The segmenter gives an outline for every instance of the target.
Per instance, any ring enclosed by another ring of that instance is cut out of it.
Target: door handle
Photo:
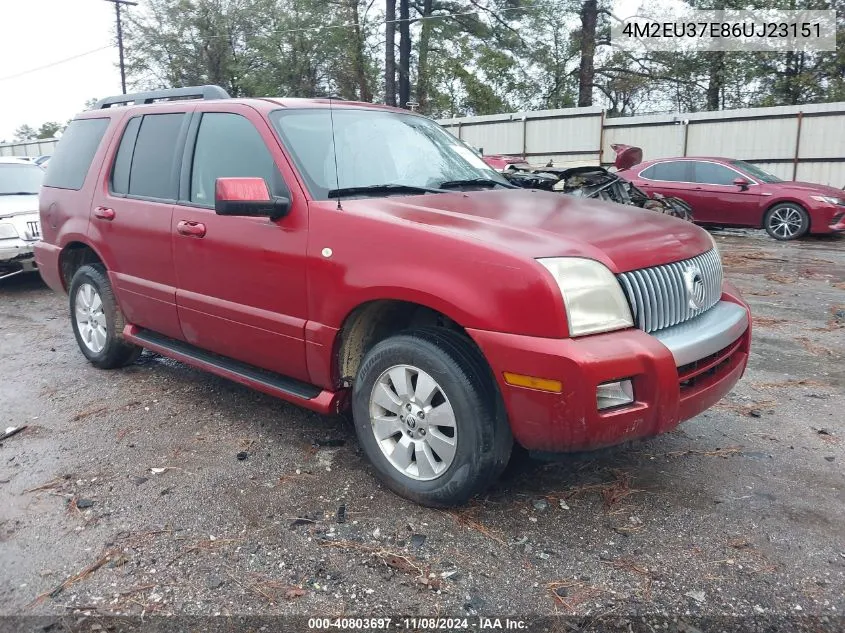
[[[94,209],[94,214],[96,218],[102,219],[110,221],[114,219],[116,215],[114,209],[100,206],[99,206]]]
[[[205,236],[206,232],[206,227],[203,223],[184,221],[179,221],[177,225],[177,232],[182,235],[201,238]]]

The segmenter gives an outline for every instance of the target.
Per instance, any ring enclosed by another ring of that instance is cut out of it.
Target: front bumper
[[[34,245],[38,242],[17,238],[0,240],[0,279],[14,275],[23,272],[33,271],[37,268],[34,257]]]
[[[837,233],[845,231],[845,207],[837,205],[810,211],[811,223],[810,232],[817,234]]]
[[[481,349],[496,375],[515,439],[529,451],[564,452],[591,450],[661,434],[712,406],[728,393],[742,375],[747,364],[751,334],[750,311],[735,290],[727,283],[720,303],[702,316],[683,324],[686,332],[669,332],[670,328],[658,336],[632,329],[574,339],[548,339],[476,330],[468,331]],[[596,391],[599,384],[630,378],[634,389],[634,403],[617,408],[597,410]],[[504,371],[560,381],[563,386],[560,394],[509,385],[505,382]]]

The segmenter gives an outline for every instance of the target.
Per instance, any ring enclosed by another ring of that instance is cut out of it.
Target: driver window
[[[275,163],[261,136],[251,122],[241,115],[226,113],[203,113],[199,128],[193,156],[190,197],[191,202],[207,206],[214,206],[215,180],[222,177],[263,177],[272,195],[289,197],[289,192]]]

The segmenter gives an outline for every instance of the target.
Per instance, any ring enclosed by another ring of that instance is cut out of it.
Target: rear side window
[[[86,176],[90,168],[95,154],[110,122],[109,118],[76,119],[70,123],[64,133],[50,161],[44,183],[45,186],[66,189],[78,190],[82,188]]]
[[[288,191],[271,155],[258,131],[250,121],[242,116],[230,113],[204,113],[199,128],[193,158],[190,198],[191,202],[207,206],[214,206],[215,180],[222,177],[260,177],[264,179],[271,193],[277,196],[288,196]]]
[[[146,115],[140,121],[137,132],[133,131],[132,120],[127,126],[119,148],[112,179],[114,191],[120,193],[119,187],[125,186],[128,194],[132,196],[176,200],[178,188],[178,165],[177,160],[181,160],[181,153],[177,152],[181,129],[186,117],[185,113]],[[124,179],[128,155],[132,151],[127,183]]]
[[[671,161],[667,162],[662,162],[651,166],[641,172],[642,177],[654,180],[684,182],[691,182],[690,165],[689,161]]]

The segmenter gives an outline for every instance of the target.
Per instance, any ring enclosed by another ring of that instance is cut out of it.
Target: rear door
[[[715,224],[741,226],[760,226],[760,202],[759,185],[754,183],[744,189],[732,183],[735,179],[740,178],[751,181],[747,176],[719,163],[708,161],[690,161],[693,167],[694,193],[694,217],[696,221]],[[696,212],[700,208],[702,212]]]
[[[100,185],[94,196],[90,232],[94,242],[100,246],[118,296],[119,303],[128,322],[176,338],[183,338],[176,307],[176,281],[172,250],[171,219],[174,204],[177,199],[181,161],[193,106],[182,106],[178,110],[165,108],[149,114],[129,113],[124,122],[122,131],[112,149]]]
[[[172,219],[171,231],[178,283],[177,302],[184,338],[198,347],[301,380],[308,381],[305,358],[307,203],[266,121],[253,109],[244,105],[230,105],[223,112],[218,104],[200,105],[197,109],[185,153],[180,198]],[[271,194],[291,199],[290,214],[276,221],[259,217],[218,216],[214,210],[215,180],[222,177],[264,177]]]
[[[669,160],[652,164],[639,172],[638,176],[633,182],[644,191],[651,195],[657,193],[667,196],[675,196],[691,203],[688,198],[692,177],[692,170],[688,161],[675,161]]]

